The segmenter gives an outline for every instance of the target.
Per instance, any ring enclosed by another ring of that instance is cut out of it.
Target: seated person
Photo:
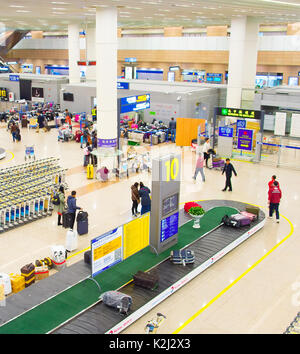
[[[108,176],[109,170],[104,166],[98,170],[97,171],[98,174],[99,172],[100,178],[102,181],[106,181],[108,180]]]

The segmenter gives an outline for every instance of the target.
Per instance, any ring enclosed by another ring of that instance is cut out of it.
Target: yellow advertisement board
[[[136,253],[149,245],[150,225],[150,213],[148,213],[124,225],[123,230],[123,259],[125,259]]]

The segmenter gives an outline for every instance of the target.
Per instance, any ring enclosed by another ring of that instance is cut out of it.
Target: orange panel
[[[204,119],[186,118],[177,118],[176,121],[176,145],[179,146],[191,146],[191,142],[192,140],[197,138],[198,127],[200,124],[201,128],[201,132],[205,130],[205,124],[206,120]]]

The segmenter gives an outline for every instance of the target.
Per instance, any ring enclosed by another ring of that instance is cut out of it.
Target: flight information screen
[[[161,243],[165,241],[178,233],[179,217],[179,212],[176,213],[166,218],[161,220],[161,228],[160,241]]]
[[[178,209],[178,200],[179,196],[178,193],[164,199],[162,202],[162,215],[163,217],[169,214]]]

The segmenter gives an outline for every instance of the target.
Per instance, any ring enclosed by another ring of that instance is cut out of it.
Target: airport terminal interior
[[[169,1],[97,0],[52,2],[41,0],[38,9],[34,1],[9,0],[1,3],[0,30],[0,334],[7,334],[264,334],[300,334],[299,214],[300,126],[300,4],[295,0],[196,1],[192,0]],[[133,209],[134,200],[138,200],[137,209]]]

